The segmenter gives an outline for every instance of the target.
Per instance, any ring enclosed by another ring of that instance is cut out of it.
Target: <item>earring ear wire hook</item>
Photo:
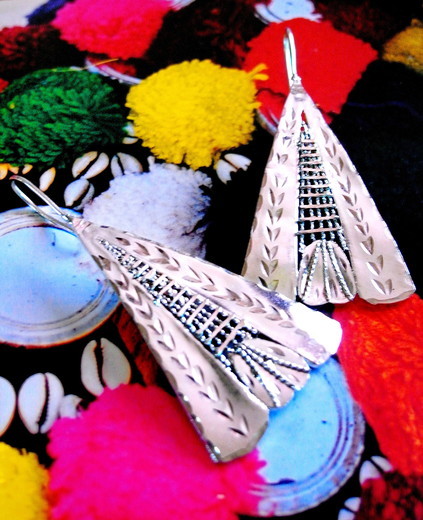
[[[59,227],[64,228],[74,234],[74,229],[72,223],[72,218],[66,213],[51,199],[28,179],[18,175],[14,175],[10,177],[12,188],[17,195],[30,207],[45,219],[50,222]],[[62,220],[60,220],[51,214],[46,212],[40,207],[25,193],[22,190],[16,183],[22,183],[35,194],[53,210],[56,214],[60,216]]]
[[[290,88],[295,83],[300,81],[300,77],[297,71],[297,63],[295,41],[293,34],[291,29],[287,28],[283,40],[283,44],[287,74]]]

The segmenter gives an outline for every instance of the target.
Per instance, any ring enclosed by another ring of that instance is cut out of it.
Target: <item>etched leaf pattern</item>
[[[414,292],[415,288],[401,255],[382,218],[378,212],[365,186],[339,141],[324,120],[322,115],[306,92],[302,90],[298,97],[293,90],[287,98],[263,179],[249,244],[243,270],[243,274],[251,280],[271,289],[278,290],[292,299],[297,295],[296,280],[298,273],[295,238],[297,217],[292,210],[291,200],[297,196],[292,187],[296,175],[296,166],[293,162],[301,118],[303,112],[316,139],[329,175],[340,218],[350,250],[350,256],[359,295],[373,303],[400,301]],[[271,255],[274,246],[278,248],[275,256]]]
[[[288,217],[285,207],[284,201],[292,200],[292,195],[289,191],[292,185],[288,181],[291,174],[290,167],[285,165],[289,162],[289,157],[296,153],[296,142],[294,136],[298,112],[295,106],[286,109],[279,125],[271,155],[264,174],[260,195],[261,204],[257,206],[251,237],[249,250],[246,257],[243,274],[271,290],[281,290],[280,267],[284,262],[284,245],[281,239],[284,235],[284,222]],[[288,296],[293,297],[288,291],[284,291]],[[290,118],[286,116],[290,113]]]
[[[338,178],[338,184],[342,192],[343,198],[348,208],[348,211],[354,222],[354,228],[357,232],[360,245],[362,250],[368,257],[364,264],[373,278],[372,281],[373,286],[383,295],[387,295],[391,294],[394,288],[391,280],[384,275],[384,259],[383,254],[379,254],[375,259],[375,240],[371,233],[372,226],[366,219],[363,209],[360,205],[360,197],[356,190],[352,187],[357,185],[351,181],[351,174],[359,175],[355,172],[350,172],[341,156],[336,153],[332,155],[331,165]],[[329,144],[337,150],[333,141],[334,139],[332,135],[327,135],[327,140]]]
[[[95,251],[89,251],[103,268],[109,278],[115,286],[123,302],[139,327],[150,347],[191,416],[195,425],[205,440],[214,457],[219,460],[227,460],[251,450],[263,432],[267,419],[268,412],[265,407],[246,396],[247,392],[233,390],[234,380],[223,383],[219,370],[204,363],[204,354],[201,347],[192,348],[192,342],[187,340],[183,331],[179,330],[177,324],[173,330],[168,330],[170,324],[161,318],[161,311],[139,286],[131,282],[117,263],[112,260],[104,261],[104,252],[95,245]],[[120,243],[149,257],[157,264],[180,268],[178,260],[170,256],[165,250],[154,244],[148,246],[140,243],[132,244],[123,237],[117,237]],[[186,277],[199,284],[205,284],[206,289],[213,292],[216,288],[208,275],[188,267],[185,271]],[[244,295],[245,304],[260,306],[247,295]],[[218,424],[218,428],[210,426]]]
[[[162,248],[154,243],[142,246],[142,250],[144,258],[150,258],[152,263],[156,262],[164,266],[169,269],[177,265],[180,279],[190,284],[190,286],[219,300],[223,304],[228,301],[233,302],[242,308],[246,309],[253,314],[259,314],[264,318],[281,327],[292,327],[291,319],[287,312],[280,308],[276,307],[266,300],[260,299],[240,290],[234,291],[227,287],[221,285],[218,287],[211,276],[207,272],[195,268],[187,262],[179,262],[176,258],[172,257]],[[275,232],[274,239],[267,247],[270,268],[274,268],[277,262],[276,258],[279,252],[279,248],[276,240],[279,235]],[[136,247],[140,247],[139,242]],[[281,231],[278,229],[273,231]]]

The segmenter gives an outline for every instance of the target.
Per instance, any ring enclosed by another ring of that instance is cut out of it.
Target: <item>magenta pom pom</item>
[[[257,472],[262,465],[255,452],[225,465],[213,463],[177,400],[158,387],[144,387],[132,385],[105,391],[79,418],[58,420],[52,430],[49,451],[54,460],[51,471],[52,520],[162,520],[168,518],[189,518],[193,520],[236,520],[239,512],[255,513],[258,499],[248,492],[263,481]]]
[[[172,8],[167,0],[143,0],[143,2],[135,2],[131,0],[114,0],[108,3],[101,0],[77,0],[67,4],[57,12],[53,25],[59,29],[63,39],[75,45],[78,49],[93,53],[104,54],[114,58],[122,58],[141,57],[149,47],[162,25],[163,16]]]

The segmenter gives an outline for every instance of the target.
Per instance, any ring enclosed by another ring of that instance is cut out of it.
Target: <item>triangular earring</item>
[[[312,365],[320,365],[336,352],[341,336],[340,324],[324,315],[256,285],[215,265],[122,231],[97,225],[65,212],[25,178],[14,176],[12,186],[16,193],[31,207],[54,224],[67,229],[78,236],[119,294],[121,301],[133,318],[215,460],[227,461],[251,451],[266,429],[270,408],[283,406],[306,382]],[[17,186],[16,181],[23,183],[41,198],[61,219],[39,207]]]
[[[414,292],[415,288],[407,268],[395,242],[369,194],[362,180],[344,149],[305,90],[297,73],[295,45],[292,33],[288,28],[284,41],[284,48],[290,89],[265,171],[242,275],[293,299],[297,298],[309,305],[348,302],[357,294],[371,303],[392,303],[406,298]]]

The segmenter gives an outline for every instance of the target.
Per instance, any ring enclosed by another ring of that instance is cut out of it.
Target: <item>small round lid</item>
[[[45,346],[69,342],[88,333],[106,320],[118,304],[117,296],[99,269],[78,238],[64,229],[59,228],[46,221],[28,208],[6,211],[0,215],[0,341],[5,343],[29,346]]]
[[[359,463],[364,446],[365,422],[359,409],[350,396],[341,367],[332,357],[328,362],[313,371],[310,379],[302,390],[297,392],[293,400],[284,408],[272,410],[268,429],[258,444],[259,455],[268,463],[260,472],[266,483],[251,491],[260,498],[258,515],[263,516],[289,516],[314,507],[336,493],[353,473]]]

